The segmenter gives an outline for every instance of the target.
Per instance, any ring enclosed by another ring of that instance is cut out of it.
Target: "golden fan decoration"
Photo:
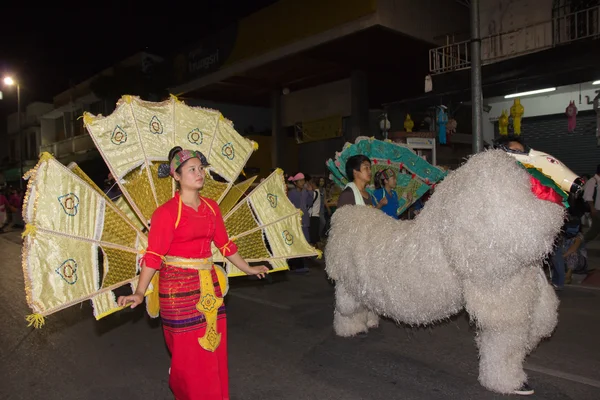
[[[114,289],[130,284],[134,291],[140,270],[139,262],[147,246],[147,234],[153,211],[174,196],[175,187],[172,179],[158,179],[158,165],[167,161],[167,152],[174,146],[201,151],[207,158],[210,166],[201,195],[219,202],[228,234],[238,244],[239,254],[249,262],[266,262],[272,265],[272,272],[288,269],[287,260],[292,258],[318,256],[321,252],[308,244],[301,230],[301,212],[288,200],[282,171],[278,169],[252,189],[255,177],[239,182],[238,178],[250,156],[258,147],[256,143],[241,136],[221,113],[215,110],[188,106],[173,96],[165,102],[148,102],[134,96],[123,96],[110,116],[84,114],[84,124],[123,194],[117,201],[111,201],[75,163],[65,166],[47,153],[42,154],[35,168],[27,173],[28,184],[23,211],[26,228],[24,233],[23,262],[27,300],[33,314],[26,318],[35,327],[43,326],[45,316],[90,299],[97,319],[118,311]],[[230,278],[244,274],[228,262],[213,245],[213,259],[224,265]],[[156,278],[146,294],[154,293]],[[148,308],[148,313],[153,317],[159,315]]]

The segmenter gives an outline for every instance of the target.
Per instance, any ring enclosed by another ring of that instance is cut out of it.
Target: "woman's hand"
[[[226,256],[227,259],[236,266],[240,270],[248,275],[255,275],[260,279],[264,278],[266,273],[270,270],[266,265],[260,265],[252,267],[240,256],[238,252],[237,252],[229,256]]]
[[[379,202],[379,207],[382,207],[388,204],[388,200],[386,196],[384,196]]]
[[[263,265],[259,265],[257,266],[250,266],[248,271],[247,272],[248,275],[255,275],[260,279],[264,278],[266,273],[268,273],[269,269],[267,266]]]
[[[138,305],[142,303],[145,297],[141,294],[135,293],[134,294],[127,296],[120,296],[117,301],[117,304],[121,307],[125,307],[128,303],[132,303],[130,308],[134,308]]]

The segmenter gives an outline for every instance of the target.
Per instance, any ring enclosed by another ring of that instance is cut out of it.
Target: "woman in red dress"
[[[215,244],[227,259],[243,272],[263,278],[268,269],[265,265],[252,267],[238,254],[236,245],[229,240],[219,208],[215,201],[200,196],[199,191],[203,186],[207,161],[202,153],[174,147],[169,154],[169,174],[177,181],[179,188],[174,197],[158,208],[153,214],[148,239],[148,247],[144,256],[138,285],[134,295],[118,297],[120,307],[132,302],[131,309],[143,302],[145,293],[155,273],[159,271],[159,296],[160,312],[165,340],[172,355],[169,384],[177,400],[229,400],[228,383],[227,336],[226,315],[223,297],[227,285],[224,271],[212,263],[211,241]]]

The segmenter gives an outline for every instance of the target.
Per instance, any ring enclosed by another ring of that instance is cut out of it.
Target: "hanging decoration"
[[[576,127],[576,118],[578,111],[577,107],[575,106],[574,101],[571,100],[568,106],[565,111],[568,121],[568,133],[573,133]]]
[[[391,127],[391,123],[388,119],[388,117],[387,113],[385,113],[380,116],[379,126],[383,137],[386,141],[388,138],[388,133]]]
[[[507,111],[503,109],[501,116],[500,116],[498,121],[499,133],[500,135],[504,136],[508,135],[508,124],[509,124]]]
[[[450,142],[451,136],[456,133],[457,126],[457,122],[454,118],[450,118],[452,119],[449,119],[447,125],[446,123],[447,138],[447,142]]]
[[[513,120],[513,127],[515,135],[521,135],[521,119],[524,112],[524,108],[521,104],[519,98],[515,98],[513,105],[510,109],[510,114]]]
[[[443,106],[439,106],[439,109],[437,117],[438,129],[438,133],[439,143],[442,144],[446,144],[447,142],[447,135],[446,126],[448,122],[448,117],[445,111],[446,106],[441,105]]]
[[[433,90],[432,87],[432,79],[431,75],[427,75],[425,78],[425,93],[431,92]]]
[[[410,114],[407,114],[404,123],[404,127],[406,132],[412,132],[412,130],[414,126],[414,122],[411,118]]]
[[[593,100],[591,102],[589,96],[586,96],[587,102],[588,105],[592,104],[593,105],[593,109],[596,113],[596,130],[597,146],[600,146],[600,90],[595,91],[597,94]]]

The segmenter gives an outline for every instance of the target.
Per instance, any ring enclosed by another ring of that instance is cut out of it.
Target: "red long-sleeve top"
[[[148,239],[148,246],[143,258],[146,266],[155,269],[160,269],[163,264],[162,256],[170,256],[188,258],[208,258],[212,256],[211,245],[212,241],[225,257],[237,253],[237,246],[229,239],[219,207],[215,201],[202,197],[197,211],[181,202],[177,191],[173,198],[155,210],[152,217]]]

